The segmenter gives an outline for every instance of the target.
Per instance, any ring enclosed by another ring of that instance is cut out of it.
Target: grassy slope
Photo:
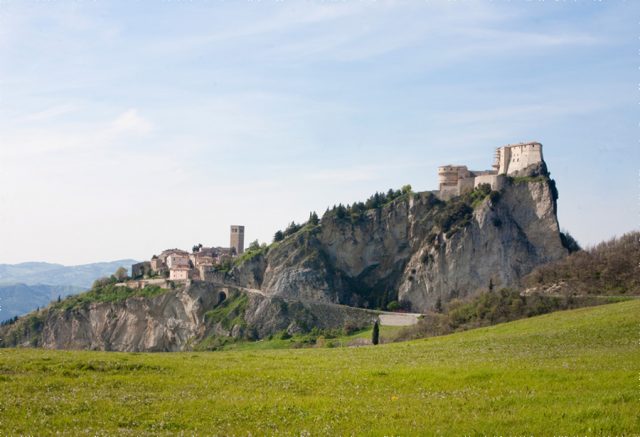
[[[28,349],[0,350],[0,430],[11,434],[28,432],[38,435],[64,430],[76,434],[104,431],[135,434],[184,431],[208,434],[301,434],[304,430],[316,434],[528,434],[570,435],[639,433],[640,428],[638,391],[640,300],[621,303],[557,313],[436,338],[371,347],[354,348],[154,354],[49,351]]]

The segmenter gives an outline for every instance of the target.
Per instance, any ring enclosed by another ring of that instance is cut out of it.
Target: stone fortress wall
[[[438,195],[443,201],[470,191],[482,184],[490,184],[493,190],[501,189],[505,181],[505,177],[512,175],[531,166],[543,163],[542,146],[539,142],[528,142],[504,146],[496,149],[493,169],[480,171],[470,170],[465,165],[447,165],[438,167],[439,187]]]

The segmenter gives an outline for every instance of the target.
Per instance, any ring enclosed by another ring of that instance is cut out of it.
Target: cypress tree
[[[377,345],[379,342],[379,325],[378,321],[375,321],[373,328],[372,335],[372,343],[373,345]]]

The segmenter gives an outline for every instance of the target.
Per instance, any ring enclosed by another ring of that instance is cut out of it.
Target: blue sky
[[[245,224],[248,240],[270,241],[274,232],[293,220],[304,221],[312,209],[321,213],[330,205],[366,199],[371,193],[410,184],[417,190],[437,189],[437,165],[455,163],[478,169],[490,168],[495,146],[530,140],[542,141],[549,169],[559,185],[559,223],[586,246],[640,227],[639,121],[640,3],[627,1],[273,1],[0,1],[0,263],[40,260],[73,264],[129,257],[145,259],[167,247],[190,248],[193,244],[228,245],[229,224]]]

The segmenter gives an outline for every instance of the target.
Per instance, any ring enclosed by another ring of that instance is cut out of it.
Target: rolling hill
[[[103,262],[72,266],[42,262],[29,262],[17,264],[0,264],[0,322],[32,311],[39,307],[44,307],[59,296],[63,297],[80,292],[89,288],[95,279],[112,274],[118,267],[123,266],[129,269],[136,261],[128,259],[109,262]]]

